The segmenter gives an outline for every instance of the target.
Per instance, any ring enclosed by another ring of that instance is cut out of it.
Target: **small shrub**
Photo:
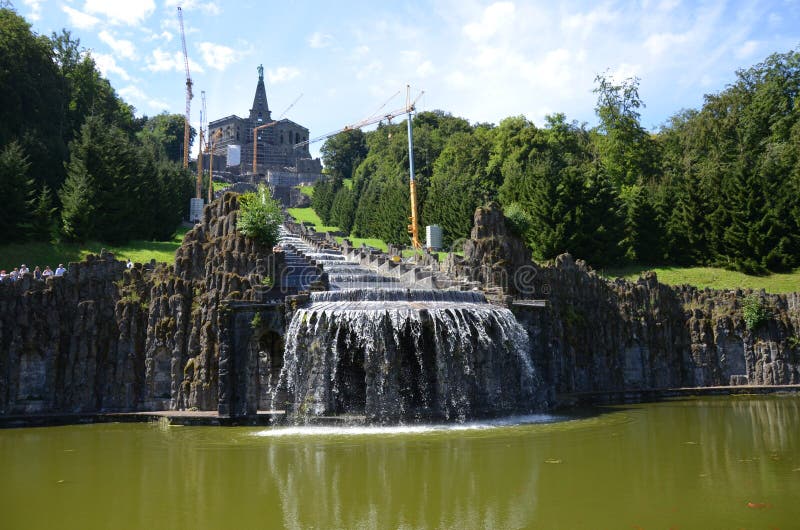
[[[764,305],[761,299],[756,295],[749,295],[742,301],[743,312],[743,316],[746,326],[749,331],[754,331],[768,320],[771,316],[770,312]]]
[[[507,224],[513,233],[519,236],[524,236],[530,228],[532,220],[529,214],[523,209],[519,203],[513,202],[504,209],[504,216],[505,214]]]
[[[261,315],[260,313],[256,313],[253,318],[251,322],[251,326],[254,330],[259,328],[261,326],[262,322]]]
[[[263,184],[258,187],[256,192],[244,194],[239,197],[240,208],[237,223],[237,229],[245,236],[269,246],[274,246],[278,242],[279,227],[283,221],[283,215],[280,204],[271,196],[269,191]]]

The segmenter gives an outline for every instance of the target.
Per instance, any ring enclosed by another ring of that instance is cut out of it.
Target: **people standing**
[[[54,274],[51,268],[47,265],[42,273],[42,278],[46,280],[46,279]]]
[[[42,272],[39,266],[35,266],[35,268],[33,272],[34,278],[37,280],[41,280],[42,278]]]
[[[55,276],[58,277],[62,276],[66,273],[66,269],[63,266],[63,264],[59,264],[55,271]]]

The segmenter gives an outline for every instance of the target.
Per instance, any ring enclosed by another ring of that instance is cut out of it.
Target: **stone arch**
[[[149,389],[150,398],[159,399],[167,399],[171,398],[171,356],[168,350],[164,347],[159,347],[152,357],[151,371],[149,385]]]
[[[268,410],[274,407],[280,409],[286,401],[286,388],[278,388],[281,371],[283,367],[284,355],[284,340],[281,334],[274,330],[265,330],[253,339],[257,354],[258,394],[258,410]]]
[[[44,357],[37,352],[33,351],[27,351],[19,358],[19,382],[17,394],[17,399],[21,401],[32,401],[44,399],[46,388],[46,365]]]

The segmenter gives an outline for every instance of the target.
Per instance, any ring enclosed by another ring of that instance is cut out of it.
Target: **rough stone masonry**
[[[236,232],[237,196],[229,192],[205,208],[203,220],[186,235],[173,264],[151,264],[128,269],[107,252],[70,265],[68,275],[38,283],[29,276],[15,283],[0,283],[0,414],[193,409],[216,410],[219,402],[220,348],[225,335],[225,307],[229,301],[252,302],[262,297],[266,276],[279,277],[283,270],[282,256]],[[684,386],[716,386],[733,384],[774,385],[800,383],[800,294],[757,294],[770,316],[756,329],[747,329],[741,305],[747,293],[661,285],[651,273],[634,282],[605,279],[565,254],[548,265],[535,265],[522,242],[508,230],[498,206],[477,210],[474,227],[463,257],[451,256],[439,267],[452,278],[479,285],[500,303],[521,298],[542,298],[548,302],[545,308],[515,308],[518,320],[529,330],[532,359],[550,393],[617,391]],[[284,341],[273,334],[268,342],[253,333],[256,357],[279,367]]]

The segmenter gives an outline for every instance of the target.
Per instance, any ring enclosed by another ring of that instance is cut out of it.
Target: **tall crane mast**
[[[258,138],[257,133],[261,130],[276,125],[300,99],[304,95],[301,93],[281,114],[278,119],[253,128],[253,153],[252,172],[255,176],[257,172],[257,142]]]
[[[419,237],[416,192],[416,184],[414,167],[412,121],[412,114],[416,109],[416,103],[424,93],[422,90],[412,102],[410,95],[410,85],[407,85],[407,94],[405,106],[385,114],[376,114],[338,130],[294,145],[295,149],[323,140],[340,133],[355,129],[359,129],[384,120],[390,121],[396,117],[407,114],[408,131],[410,190],[411,214],[409,219],[408,231],[411,235],[412,245],[416,250],[422,247]]]
[[[205,91],[201,91],[201,107],[200,118],[198,151],[197,166],[196,195],[196,199],[202,199],[203,162],[203,148],[205,127],[206,111],[206,104]]]
[[[190,134],[191,129],[190,122],[191,101],[193,97],[192,87],[193,83],[190,75],[188,58],[182,12],[182,8],[178,5],[177,9],[180,28],[183,55],[184,61],[186,80],[186,96],[185,113],[184,136],[183,167],[188,169]]]

